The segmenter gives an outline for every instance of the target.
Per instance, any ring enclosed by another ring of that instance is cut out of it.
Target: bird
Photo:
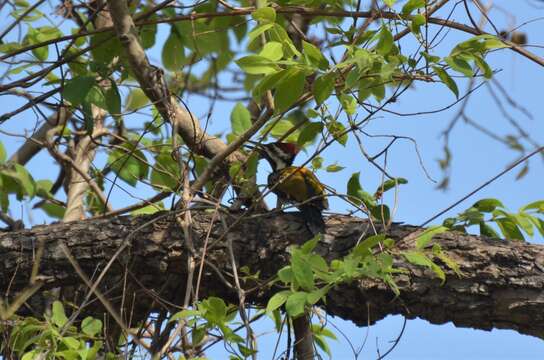
[[[272,169],[267,180],[267,186],[278,198],[278,204],[277,208],[281,208],[283,203],[292,203],[298,208],[302,215],[308,228],[313,235],[325,232],[325,224],[322,215],[322,211],[328,208],[328,202],[325,193],[325,187],[311,170],[305,167],[293,166],[292,164],[300,149],[296,144],[280,141],[266,144],[262,144],[250,141],[260,156],[268,161]]]

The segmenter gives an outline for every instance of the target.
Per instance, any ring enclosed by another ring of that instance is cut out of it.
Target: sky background
[[[394,216],[395,221],[418,225],[459,199],[482,183],[495,175],[517,158],[517,154],[502,144],[490,139],[475,129],[460,123],[450,134],[450,145],[453,156],[450,186],[447,191],[439,191],[422,170],[411,142],[399,141],[389,151],[387,168],[393,175],[408,179],[409,183],[401,187],[398,194],[398,209]],[[450,323],[443,325],[432,325],[422,320],[409,320],[401,340],[389,359],[544,359],[544,341],[507,330],[484,331],[456,328]],[[508,113],[517,119],[538,143],[544,144],[544,123],[542,115],[544,68],[508,50],[502,50],[488,56],[488,63],[498,72],[495,77],[509,93],[511,97],[534,116],[530,119],[508,106]],[[442,175],[436,160],[442,157],[443,140],[440,135],[459,107],[455,107],[442,112],[405,117],[381,113],[363,129],[370,134],[392,134],[413,137],[417,142],[424,164],[433,179],[440,180]],[[520,180],[515,179],[520,167],[504,176],[433,223],[438,225],[444,217],[455,215],[468,207],[478,199],[490,197],[500,199],[512,212],[532,201],[544,198],[544,168],[542,158],[534,157],[530,162],[530,172]],[[360,328],[338,318],[328,318],[339,330],[332,329],[340,340],[329,342],[335,359],[354,359],[353,352],[342,334],[358,349],[367,338],[359,359],[375,359],[378,347],[384,353],[402,329],[403,317],[391,316],[368,328]],[[358,153],[355,139],[351,137],[346,147],[335,145],[324,151],[325,165],[336,162],[347,168],[338,173],[317,172],[323,182],[341,192],[346,192],[346,183],[353,172],[361,172],[361,184],[371,192],[381,183],[381,175]],[[404,113],[433,111],[452,104],[455,96],[442,84],[417,83],[413,89],[405,93],[390,109]],[[480,125],[500,134],[515,134],[514,130],[490,96],[486,86],[482,86],[471,98],[466,113]],[[494,4],[515,14],[515,20],[498,9],[490,14],[501,30],[544,16],[544,6],[535,1],[511,0],[495,0]],[[228,132],[230,125],[228,119],[233,103],[218,102],[210,124],[210,132]],[[46,154],[40,154],[29,163],[28,168],[37,179],[57,176],[53,164]],[[271,358],[276,339],[271,322],[267,321],[257,325],[257,332],[265,334],[259,344],[262,358]],[[38,224],[52,221],[39,211],[29,211],[30,204],[11,207],[12,215],[24,214],[26,224]],[[544,19],[524,25],[521,29],[528,34],[530,44],[544,44]],[[21,131],[21,123],[33,123],[34,117],[27,112],[14,118],[1,126],[4,131]],[[465,35],[451,31],[436,51],[444,56],[453,42],[467,39]],[[192,96],[185,100],[197,115],[204,116],[208,109],[204,98]],[[117,207],[133,203],[134,199],[117,187],[113,192],[112,202]],[[7,112],[23,104],[12,97],[0,96],[0,109]],[[366,139],[365,146],[370,154],[380,151],[388,140]],[[10,156],[22,141],[0,134]],[[341,200],[331,199],[331,211],[340,212],[351,210]],[[152,192],[144,187],[134,189],[122,184],[127,189],[138,197],[145,198]],[[160,48],[154,47],[148,54],[153,64],[160,64]],[[225,351],[219,346],[208,353],[211,359],[225,358]],[[262,166],[259,171],[259,183],[264,183],[269,168]],[[465,22],[461,5],[452,18]],[[157,43],[162,44],[168,32],[162,27]],[[104,164],[105,156],[99,156],[95,164],[99,167]],[[531,51],[544,56],[544,50],[532,46]],[[298,164],[305,162],[307,154],[301,154],[297,160]],[[459,81],[461,93],[466,87],[466,83]],[[542,238],[534,238],[532,242],[543,243]],[[389,196],[385,201],[391,205],[393,199]]]

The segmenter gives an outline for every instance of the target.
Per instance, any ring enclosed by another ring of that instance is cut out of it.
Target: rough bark
[[[451,232],[435,236],[446,253],[460,265],[464,278],[448,273],[444,286],[430,271],[405,263],[399,256],[396,266],[410,269],[410,274],[399,274],[396,279],[402,293],[398,298],[381,282],[365,279],[338,286],[329,293],[326,308],[329,314],[350,320],[359,325],[373,323],[390,314],[402,314],[409,318],[420,317],[438,325],[451,321],[457,326],[489,330],[493,328],[512,329],[544,339],[544,246],[467,235]],[[174,304],[181,304],[187,271],[185,251],[182,232],[171,215],[163,213],[155,216],[123,217],[38,226],[28,230],[6,233],[0,236],[0,291],[10,296],[27,288],[37,248],[44,246],[39,271],[43,286],[28,304],[32,307],[45,289],[75,285],[82,283],[59,247],[60,242],[66,244],[89,277],[95,279],[122,244],[126,245],[100,284],[100,290],[117,304],[123,295],[127,303],[134,304],[134,314],[154,308],[173,309]],[[287,247],[291,244],[301,243],[310,237],[303,223],[295,213],[248,218],[240,222],[225,235],[224,222],[214,221],[210,235],[209,247],[206,258],[207,263],[200,286],[200,298],[213,295],[236,301],[236,292],[227,286],[215,270],[228,274],[230,269],[228,253],[223,246],[231,239],[239,266],[248,266],[252,272],[260,271],[260,279],[267,279],[288,261]],[[363,233],[371,235],[367,221],[354,217],[336,216],[327,219],[327,234],[316,249],[328,259],[341,257],[352,247]],[[193,210],[193,242],[198,254],[206,237],[212,216],[207,212]],[[393,225],[389,236],[398,241],[397,248],[404,249],[414,246],[405,237],[418,229],[408,225]],[[263,305],[270,294],[269,289],[247,292],[248,301]],[[223,217],[227,224],[242,215],[238,213]],[[95,311],[101,308],[95,300],[86,310]],[[20,313],[28,312],[28,306],[20,309]]]

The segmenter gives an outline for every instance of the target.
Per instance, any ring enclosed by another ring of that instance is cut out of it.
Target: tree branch
[[[329,292],[325,308],[329,314],[342,317],[362,326],[375,322],[391,314],[402,314],[409,318],[419,317],[436,324],[452,322],[457,326],[488,330],[493,328],[512,329],[522,333],[544,338],[544,246],[448,232],[434,237],[445,253],[459,264],[464,276],[460,278],[447,270],[447,282],[443,286],[430,270],[406,263],[401,256],[396,257],[394,266],[410,270],[408,274],[398,274],[395,279],[401,293],[397,298],[383,282],[367,278],[338,286]],[[54,224],[0,235],[0,292],[13,294],[22,291],[28,286],[33,264],[33,254],[38,242],[44,244],[38,278],[44,282],[42,289],[27,302],[31,305],[39,304],[39,294],[48,288],[70,286],[81,282],[60,250],[60,243],[65,243],[89,278],[98,265],[107,263],[114,252],[122,246],[126,247],[101,281],[100,290],[119,303],[122,296],[139,299],[134,310],[136,314],[148,311],[149,307],[172,310],[183,302],[180,289],[184,289],[187,270],[183,233],[170,213],[160,213],[152,216],[93,219],[65,224]],[[260,270],[260,279],[267,280],[288,262],[288,245],[303,242],[310,237],[302,219],[296,213],[248,217],[235,226],[226,236],[240,267],[247,266],[253,274]],[[212,244],[225,235],[222,222],[232,223],[241,214],[221,215],[223,220],[213,222],[211,213],[192,209],[195,250],[201,248],[211,225],[206,260],[207,264],[200,282],[201,299],[212,294],[237,303],[237,292],[226,285],[214,271],[219,270],[228,281],[232,280],[229,255],[225,244]],[[336,216],[327,218],[327,233],[316,249],[329,260],[342,257],[370,227],[366,220],[344,216]],[[398,242],[395,249],[404,250],[414,245],[407,236],[419,229],[412,226],[393,224],[388,235]],[[248,302],[263,305],[271,294],[271,289],[254,284],[242,283]],[[122,286],[126,270],[128,285],[124,294]],[[20,308],[20,314],[28,313],[29,308]]]

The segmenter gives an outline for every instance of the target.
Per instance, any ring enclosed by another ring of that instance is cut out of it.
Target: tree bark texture
[[[187,275],[187,255],[182,232],[171,213],[159,213],[151,216],[105,218],[47,225],[0,235],[0,291],[9,298],[29,287],[33,264],[42,249],[37,280],[44,285],[18,312],[22,314],[39,313],[39,301],[47,289],[77,287],[83,296],[87,290],[59,245],[64,243],[91,280],[96,280],[115,253],[125,244],[97,288],[106,296],[125,314],[129,311],[133,319],[145,319],[150,308],[174,311],[182,303]],[[409,318],[419,317],[435,324],[442,324],[451,321],[457,326],[488,330],[493,328],[512,329],[522,333],[544,338],[544,246],[448,232],[434,236],[447,255],[458,263],[464,275],[460,277],[448,270],[445,285],[429,270],[406,263],[401,256],[396,257],[396,266],[410,270],[395,277],[401,292],[397,298],[384,283],[370,279],[363,279],[336,286],[328,295],[325,308],[328,314],[350,320],[361,326],[373,323],[391,314],[401,314]],[[200,284],[200,298],[213,295],[237,303],[237,291],[226,284],[232,280],[231,262],[226,247],[231,240],[238,267],[247,266],[253,274],[259,271],[264,283],[289,261],[288,245],[305,243],[311,236],[297,213],[253,215],[244,213],[224,214],[216,218],[209,211],[193,210],[192,239],[199,264],[204,242],[209,234],[204,272]],[[372,235],[368,221],[356,217],[332,216],[327,219],[327,233],[315,250],[329,260],[341,257],[351,249],[360,237]],[[393,224],[387,235],[397,241],[398,250],[414,247],[412,234],[420,229],[412,226]],[[246,282],[243,286],[251,303],[264,305],[271,294],[271,289]],[[98,301],[92,297],[82,312],[103,312]],[[224,228],[240,217],[245,218],[226,232]],[[79,306],[81,298],[71,293],[72,301]]]

